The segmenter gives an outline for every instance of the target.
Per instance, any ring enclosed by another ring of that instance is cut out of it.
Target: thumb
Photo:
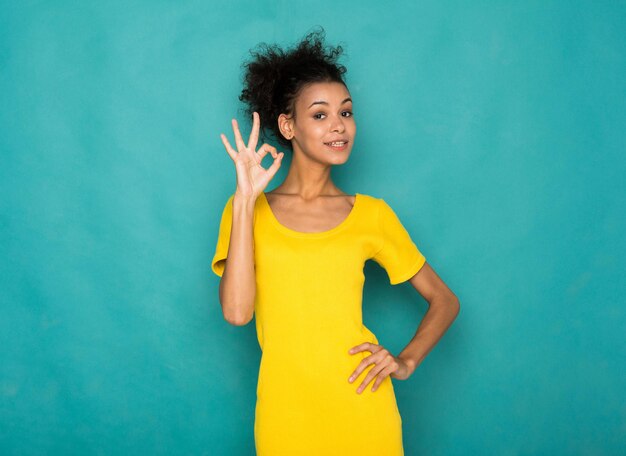
[[[280,167],[281,163],[282,163],[282,159],[284,155],[284,152],[282,152],[278,154],[277,158],[275,158],[272,164],[267,170],[268,174],[272,177],[274,176]]]

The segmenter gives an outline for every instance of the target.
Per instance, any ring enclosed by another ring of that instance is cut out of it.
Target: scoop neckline
[[[361,195],[359,192],[355,193],[355,198],[354,203],[348,215],[337,225],[331,229],[319,232],[303,232],[291,229],[280,223],[274,214],[268,200],[265,192],[261,192],[263,201],[269,213],[269,217],[276,228],[284,233],[295,237],[304,238],[319,238],[331,235],[347,227],[355,216],[356,210],[360,205]]]

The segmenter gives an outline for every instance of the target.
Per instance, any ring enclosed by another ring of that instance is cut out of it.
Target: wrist
[[[234,197],[233,198],[233,206],[235,206],[245,208],[254,207],[256,202],[257,197],[250,195],[252,196],[243,195],[235,193]]]
[[[410,375],[414,372],[418,365],[417,361],[411,358],[402,356],[398,356],[405,364],[408,368],[409,374]]]

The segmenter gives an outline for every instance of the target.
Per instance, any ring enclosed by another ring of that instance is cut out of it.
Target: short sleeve
[[[214,273],[221,277],[223,274],[225,268],[225,264],[224,260],[227,258],[232,222],[233,203],[234,193],[228,199],[222,212],[220,223],[216,248],[212,261],[212,269]]]
[[[385,269],[392,285],[398,284],[407,280],[414,276],[422,267],[426,263],[426,258],[420,251],[416,245],[392,208],[380,197],[378,203],[379,208],[378,215],[378,233],[380,246],[378,250],[372,258],[375,261]]]

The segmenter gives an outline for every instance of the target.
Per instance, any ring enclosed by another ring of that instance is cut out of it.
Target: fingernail
[[[352,376],[349,378],[349,382],[352,382],[354,380],[354,376]]]

